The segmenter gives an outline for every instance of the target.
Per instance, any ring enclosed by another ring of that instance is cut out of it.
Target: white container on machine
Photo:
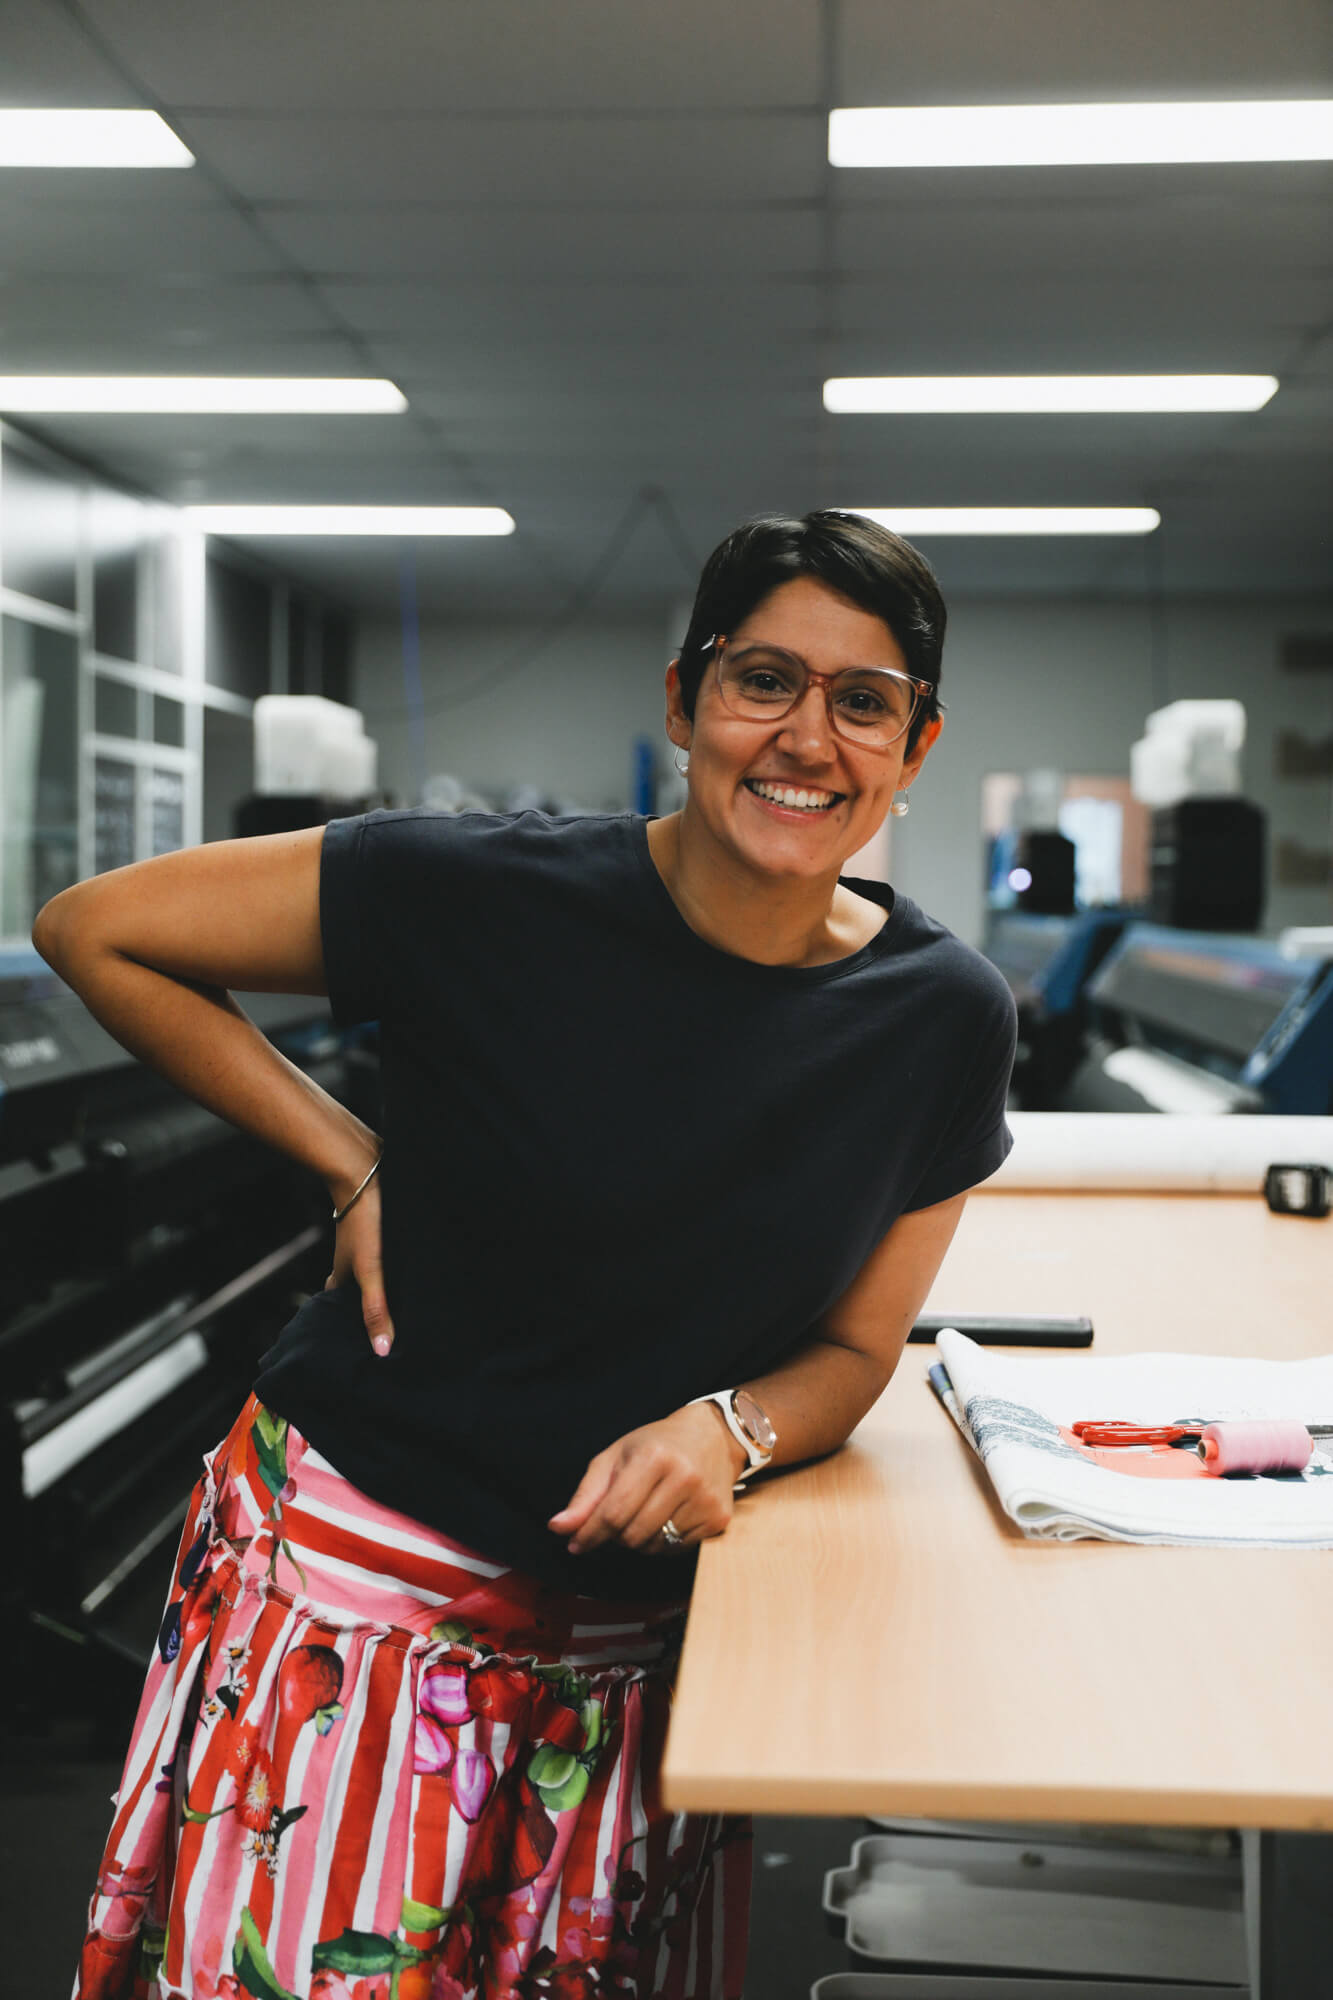
[[[1241,757],[1246,737],[1246,713],[1242,703],[1229,699],[1176,701],[1148,715],[1144,735],[1130,750],[1131,789],[1136,799],[1153,808],[1169,807],[1188,797],[1238,795],[1241,790]]]
[[[257,698],[254,707],[254,787],[259,796],[315,796],[340,800],[363,799],[375,791],[377,784],[377,744],[364,733],[364,719],[358,710],[317,695],[270,695]]]

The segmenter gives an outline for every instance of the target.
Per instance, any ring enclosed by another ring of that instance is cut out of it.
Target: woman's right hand
[[[324,1288],[331,1289],[351,1279],[359,1285],[364,1323],[374,1351],[382,1357],[389,1353],[395,1336],[385,1297],[381,1256],[381,1205],[378,1175],[368,1185],[336,1227],[334,1266]],[[334,1184],[329,1187],[335,1207],[341,1207],[351,1196],[365,1171],[364,1167],[344,1185]]]

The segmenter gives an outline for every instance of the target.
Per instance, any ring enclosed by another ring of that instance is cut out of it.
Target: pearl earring
[[[689,764],[689,751],[678,747],[674,752],[673,762],[678,774],[683,777],[687,775]]]
[[[909,802],[905,793],[901,799],[895,798],[890,807],[891,814],[898,817],[905,816],[909,810]]]

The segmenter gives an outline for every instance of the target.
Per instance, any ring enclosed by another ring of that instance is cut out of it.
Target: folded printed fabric
[[[1073,1424],[1092,1418],[1162,1426],[1198,1420],[1296,1419],[1309,1424],[1333,1423],[1333,1354],[1289,1362],[1174,1353],[1103,1357],[1018,1358],[989,1351],[954,1329],[939,1334],[936,1346],[952,1387],[951,1412],[982,1460],[1005,1512],[1030,1537],[1065,1541],[1085,1538],[1188,1545],[1333,1546],[1333,1439],[1318,1438],[1304,1472],[1236,1478],[1214,1477],[1195,1451],[1170,1444],[1090,1445],[1074,1434]]]

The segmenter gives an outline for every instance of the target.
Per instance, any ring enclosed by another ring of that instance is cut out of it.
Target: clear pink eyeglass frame
[[[802,670],[806,680],[786,708],[772,711],[769,720],[780,720],[791,714],[804,698],[811,682],[823,688],[830,727],[845,740],[855,742],[864,750],[887,751],[910,730],[920,711],[921,705],[935,694],[934,684],[894,669],[880,667],[842,669],[832,675],[813,671],[800,656],[778,646],[765,644],[765,649],[795,662]],[[900,730],[886,742],[869,744],[861,732],[845,728],[840,723],[833,705],[832,687],[846,672],[873,672],[905,683],[913,690],[914,700],[911,712]],[[729,635],[719,634],[709,639],[700,650],[706,659],[711,656],[717,663],[729,642]],[[738,713],[727,700],[719,672],[718,693],[730,713]],[[759,719],[745,714],[738,719],[750,721]]]

